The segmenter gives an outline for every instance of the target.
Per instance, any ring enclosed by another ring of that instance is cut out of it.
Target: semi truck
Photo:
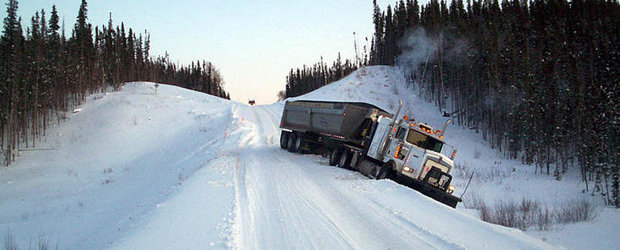
[[[410,187],[448,206],[455,208],[461,199],[452,194],[455,188],[450,184],[452,180],[451,172],[453,168],[456,149],[451,150],[450,158],[441,153],[445,145],[443,137],[450,120],[448,120],[442,130],[434,130],[431,126],[406,116],[397,120],[402,107],[402,100],[395,115],[369,103],[300,100],[300,101],[286,101],[280,124],[282,130],[280,138],[280,147],[294,153],[327,151],[330,165],[354,170],[374,179],[388,178]]]

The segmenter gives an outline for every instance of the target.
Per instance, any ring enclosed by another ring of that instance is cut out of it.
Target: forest
[[[508,0],[473,0],[431,1],[421,7],[416,0],[401,0],[383,10],[373,0],[374,8],[373,20],[375,32],[370,40],[369,51],[365,45],[362,56],[342,63],[340,58],[330,66],[322,60],[311,67],[292,69],[287,77],[286,97],[297,96],[311,91],[340,78],[359,67],[370,65],[392,65],[402,68],[410,83],[418,89],[420,96],[435,104],[440,111],[454,120],[456,124],[478,131],[488,143],[509,158],[518,159],[535,167],[535,174],[553,175],[558,181],[572,168],[578,169],[585,186],[584,191],[601,198],[606,204],[620,208],[619,190],[620,180],[620,80],[618,72],[620,60],[620,4],[614,0],[536,0],[530,1]]]
[[[48,20],[46,9],[41,9],[30,19],[30,23],[24,30],[21,17],[18,16],[18,0],[8,0],[0,43],[0,149],[4,166],[9,166],[24,148],[35,147],[38,140],[44,135],[48,126],[54,122],[59,123],[66,119],[66,114],[82,103],[89,94],[118,90],[124,83],[136,81],[147,81],[175,85],[229,99],[229,94],[222,89],[224,82],[218,70],[208,61],[198,61],[186,66],[172,63],[167,53],[162,56],[150,55],[150,35],[146,30],[140,34],[125,28],[124,24],[114,26],[111,12],[108,26],[94,27],[88,21],[87,0],[82,0],[75,23],[68,37],[55,6],[52,6]]]

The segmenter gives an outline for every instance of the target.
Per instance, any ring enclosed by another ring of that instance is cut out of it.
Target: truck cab
[[[405,117],[395,124],[392,124],[392,120],[387,117],[379,117],[377,129],[370,146],[368,156],[382,162],[390,165],[394,173],[416,180],[423,182],[447,192],[451,194],[454,189],[450,184],[452,178],[450,174],[454,165],[453,158],[447,157],[441,153],[444,146],[442,131],[439,130],[433,131],[433,128],[423,123],[418,123]]]

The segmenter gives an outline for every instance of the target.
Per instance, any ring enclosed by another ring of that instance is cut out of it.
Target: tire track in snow
[[[424,237],[420,239],[422,239],[430,245],[440,249],[466,249],[466,247],[448,241],[432,232],[421,227],[399,214],[395,213],[390,209],[385,206],[381,205],[378,201],[372,199],[368,199],[369,208],[378,213],[383,213],[386,215],[383,217],[390,221],[391,224],[397,227],[404,232],[410,235],[414,235],[417,237]]]
[[[244,157],[238,166],[240,170],[236,176],[237,210],[234,244],[236,248],[259,248],[306,247],[311,246],[318,247],[324,245],[313,240],[329,231],[337,235],[338,231],[325,226],[330,223],[320,223],[321,228],[311,227],[306,227],[308,221],[304,215],[315,215],[320,212],[320,208],[294,194],[302,193],[296,183],[288,176],[288,172],[280,170],[287,167],[280,164],[269,166],[267,164],[278,162],[268,158],[273,150],[259,150],[247,148],[242,153]],[[257,124],[256,129],[265,133],[265,126],[275,132],[275,125],[271,119],[272,115],[264,109],[260,110],[252,108],[253,116]],[[265,114],[271,124],[266,124],[265,120],[259,120],[258,112]],[[351,248],[350,244],[343,242],[338,236],[338,246]],[[246,214],[252,214],[253,218]]]
[[[252,214],[247,211],[247,208],[242,206],[239,201],[247,200],[247,191],[245,183],[245,168],[240,163],[240,158],[235,155],[234,179],[235,195],[235,221],[232,227],[232,235],[231,240],[232,246],[239,246],[243,244],[247,236],[244,235],[244,231],[239,229],[240,224],[247,221],[251,221],[250,217]]]
[[[277,132],[279,131],[279,127],[276,122],[274,116],[276,115],[270,111],[268,106],[255,106],[256,110],[257,111],[252,113],[254,113],[257,120],[259,119],[258,113],[264,114],[259,117],[263,117],[267,118],[271,125],[265,123],[264,119],[260,119],[261,123],[260,128],[262,133],[260,135],[268,137],[265,140],[268,146],[274,145],[276,141],[273,139],[277,136],[279,141],[279,135]],[[271,133],[265,133],[265,126],[271,129]]]
[[[296,169],[289,166],[295,166],[296,162],[290,160],[291,154],[277,149],[269,150],[260,156],[254,155],[257,158],[255,162],[271,163],[276,162],[281,163],[274,166],[280,166],[280,169],[267,174],[275,177],[279,175],[280,178],[271,178],[278,180],[277,187],[268,189],[276,191],[278,203],[282,209],[280,229],[285,229],[288,223],[296,225],[293,229],[297,231],[297,235],[289,235],[290,238],[297,238],[297,243],[293,245],[287,245],[298,247],[311,246],[318,248],[326,246],[325,242],[317,242],[307,239],[319,239],[326,234],[331,236],[332,241],[331,246],[351,248],[356,245],[356,241],[344,232],[335,222],[333,215],[326,213],[325,205],[318,202],[316,198],[308,195],[306,190],[309,185],[316,185],[299,177],[305,177],[300,173],[290,173]],[[264,107],[257,107],[251,111],[263,113],[267,115],[260,117],[267,117],[270,124],[263,120],[259,120],[257,115],[254,116],[258,125],[258,129],[262,132],[261,136],[265,135],[265,126],[270,127],[272,131],[271,135],[276,134],[279,130],[275,121],[275,113],[268,110]],[[314,227],[308,226],[309,222],[315,225]],[[298,240],[306,243],[304,244],[299,244]],[[292,155],[296,157],[303,157],[300,155]],[[302,215],[310,215],[310,219],[307,217]],[[275,162],[273,156],[277,156]],[[282,206],[283,202],[287,205]]]
[[[408,228],[402,226],[391,221],[385,221],[384,218],[394,216],[381,210],[368,209],[369,203],[359,197],[365,197],[354,190],[342,189],[342,186],[333,184],[339,182],[334,178],[318,178],[324,179],[322,183],[307,178],[295,180],[299,186],[303,186],[304,190],[298,193],[305,202],[317,207],[318,211],[315,215],[326,218],[325,222],[336,228],[337,234],[328,234],[332,237],[339,235],[347,240],[349,247],[358,248],[369,248],[374,249],[395,248],[400,249],[414,246],[426,249],[435,248],[440,244],[436,244],[409,232]],[[306,173],[298,173],[299,176],[313,175],[307,171],[319,170],[314,166],[301,167],[298,162],[286,157],[287,152],[279,152],[278,160],[300,168],[292,168]],[[305,157],[300,155],[296,156]]]

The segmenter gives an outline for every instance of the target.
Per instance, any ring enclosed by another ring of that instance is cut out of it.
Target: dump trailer
[[[449,120],[442,131],[436,130],[424,123],[418,123],[406,116],[402,119],[396,121],[402,106],[402,101],[395,116],[371,104],[359,102],[300,101],[286,101],[280,125],[281,130],[280,147],[294,153],[328,151],[330,165],[355,170],[371,178],[378,179],[389,178],[414,189],[448,206],[455,207],[461,199],[452,195],[454,188],[450,183],[452,179],[451,172],[454,165],[453,160],[457,150],[453,150],[450,158],[441,153],[444,145],[443,136]]]

